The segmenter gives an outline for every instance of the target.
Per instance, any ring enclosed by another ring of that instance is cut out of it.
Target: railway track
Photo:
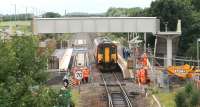
[[[113,73],[102,73],[102,76],[101,74],[103,81],[106,91],[108,99],[108,106],[111,107],[132,107],[132,104],[126,92],[122,86],[122,84],[115,72],[111,72]]]

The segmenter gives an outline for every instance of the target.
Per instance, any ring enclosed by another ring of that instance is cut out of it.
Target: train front
[[[97,47],[96,52],[96,60],[98,65],[100,69],[100,70],[105,71],[113,70],[116,69],[118,64],[117,63],[117,46],[113,43],[111,41],[107,40],[103,39],[105,40],[101,40],[98,45],[95,46],[97,46],[96,49]]]

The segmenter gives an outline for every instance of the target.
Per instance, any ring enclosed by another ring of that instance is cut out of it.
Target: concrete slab
[[[130,73],[127,67],[127,62],[119,53],[118,55],[118,64],[122,71],[124,79],[128,79],[132,77],[131,75],[131,71]]]

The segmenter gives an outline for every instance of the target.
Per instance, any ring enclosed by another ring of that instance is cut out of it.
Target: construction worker
[[[140,75],[141,83],[144,84],[146,83],[146,79],[145,70],[143,67],[140,71]]]
[[[69,84],[69,79],[68,81],[69,75],[65,75],[63,79],[64,87],[67,88]]]
[[[136,73],[137,79],[137,81],[140,87],[141,84],[139,83],[141,83],[140,78],[140,70],[138,70],[136,71],[137,75]]]
[[[83,69],[83,81],[87,83],[88,83],[88,80],[90,73],[89,69],[86,67]]]
[[[145,78],[146,76],[145,80],[146,84],[150,83],[150,79],[148,75],[148,67],[146,66],[144,66],[145,74]]]
[[[147,66],[147,56],[145,52],[143,55],[143,65],[146,66]]]

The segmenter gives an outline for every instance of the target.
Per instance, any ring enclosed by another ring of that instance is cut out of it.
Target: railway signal
[[[82,80],[83,76],[83,75],[82,71],[77,71],[75,74],[75,78],[79,80]]]

